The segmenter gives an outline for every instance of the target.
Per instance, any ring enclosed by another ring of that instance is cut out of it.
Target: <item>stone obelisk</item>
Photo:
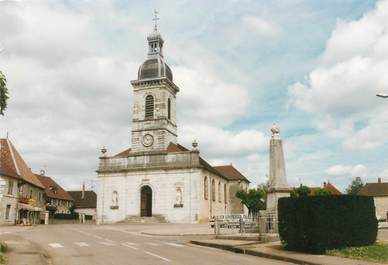
[[[267,196],[267,200],[266,204],[267,212],[277,212],[278,199],[282,197],[286,197],[290,196],[290,192],[291,190],[288,185],[287,180],[284,155],[283,151],[282,142],[280,135],[280,131],[279,127],[274,124],[271,130],[272,136],[270,141],[270,145],[269,174],[269,184]]]

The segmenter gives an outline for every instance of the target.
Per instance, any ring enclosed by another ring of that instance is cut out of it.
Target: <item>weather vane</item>
[[[157,22],[159,19],[157,15],[158,15],[158,11],[156,10],[154,10],[154,18],[152,20],[154,21],[155,25],[154,26],[154,30],[157,31]]]

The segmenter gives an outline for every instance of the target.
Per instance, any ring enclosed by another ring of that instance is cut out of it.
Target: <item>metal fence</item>
[[[255,215],[248,216],[244,215],[227,215],[215,216],[214,221],[214,231],[216,235],[221,235],[244,234],[274,234],[278,233],[278,228],[277,211],[262,211]]]

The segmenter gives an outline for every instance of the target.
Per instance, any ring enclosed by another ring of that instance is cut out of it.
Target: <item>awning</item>
[[[18,203],[17,205],[17,209],[20,210],[35,211],[40,212],[38,211],[42,211],[44,210],[38,207],[36,207],[26,204],[22,203]]]

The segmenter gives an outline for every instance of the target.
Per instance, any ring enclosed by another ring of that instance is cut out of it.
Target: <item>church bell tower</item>
[[[133,102],[132,130],[131,135],[132,146],[131,152],[165,151],[170,143],[177,143],[176,106],[176,95],[179,89],[173,82],[173,76],[171,70],[164,60],[163,51],[163,47],[164,41],[157,28],[157,16],[155,11],[155,26],[153,32],[147,36],[148,44],[148,53],[146,61],[139,67],[137,80],[131,81],[134,93]]]

